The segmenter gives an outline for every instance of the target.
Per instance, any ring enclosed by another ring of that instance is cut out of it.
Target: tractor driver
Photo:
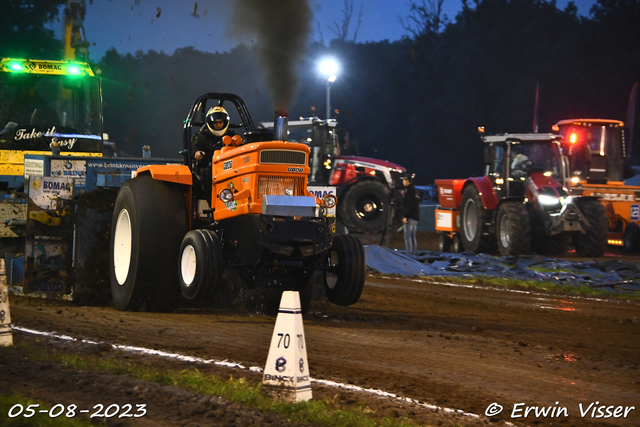
[[[211,203],[212,179],[212,162],[214,151],[221,149],[224,145],[222,141],[223,136],[227,135],[232,136],[236,134],[232,131],[228,131],[230,122],[230,118],[226,110],[220,106],[210,108],[206,115],[205,125],[200,129],[192,139],[192,147],[193,157],[196,162],[196,174],[202,179],[201,188],[205,194],[206,199]]]
[[[511,175],[514,177],[526,177],[528,173],[531,162],[528,156],[523,153],[519,153],[513,158],[511,166]]]

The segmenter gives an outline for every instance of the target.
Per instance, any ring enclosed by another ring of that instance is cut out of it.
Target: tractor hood
[[[536,204],[541,209],[545,211],[555,211],[560,209],[567,204],[571,203],[571,198],[567,189],[559,182],[551,176],[547,176],[541,172],[535,172],[530,174],[526,181],[526,196]]]

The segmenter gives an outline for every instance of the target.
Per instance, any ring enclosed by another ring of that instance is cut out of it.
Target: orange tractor
[[[563,253],[571,242],[580,256],[602,256],[606,247],[607,221],[604,209],[595,197],[571,195],[568,190],[569,171],[568,162],[561,152],[561,136],[550,134],[533,133],[486,136],[482,138],[485,145],[485,176],[463,179],[436,180],[439,198],[439,205],[436,210],[436,229],[440,235],[440,250],[444,251],[499,252],[503,255],[525,254],[531,251],[543,253]]]
[[[299,290],[303,312],[309,309],[316,273],[322,277],[329,302],[340,305],[352,305],[359,300],[365,282],[365,263],[364,248],[358,239],[349,235],[335,235],[335,219],[325,212],[336,204],[336,196],[330,195],[320,200],[307,191],[309,147],[303,144],[287,141],[287,114],[277,116],[274,131],[256,128],[243,101],[236,95],[225,93],[207,93],[197,99],[184,122],[183,147],[184,165],[150,165],[138,169],[135,177],[124,184],[119,191],[113,212],[110,255],[112,296],[117,310],[136,310],[144,306],[147,310],[162,311],[174,308],[180,297],[201,304],[212,304],[222,298],[222,281],[236,279],[246,288],[267,290],[277,295],[283,290]],[[190,144],[193,129],[204,125],[206,111],[211,107],[226,104],[231,116],[231,128],[242,129],[242,135],[225,136],[223,141],[226,146],[214,153],[212,161],[212,190],[210,195],[204,193],[202,179],[192,162],[193,156]]]

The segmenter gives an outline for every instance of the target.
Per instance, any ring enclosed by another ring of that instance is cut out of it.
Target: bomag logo
[[[34,189],[37,190],[40,188],[41,184],[41,182],[36,178],[34,182],[31,184]]]
[[[69,183],[53,181],[46,181],[42,184],[44,189],[53,190],[57,191],[58,190],[63,190],[70,191],[71,189],[71,184]]]
[[[287,170],[287,172],[296,172],[300,173],[303,172],[303,168],[295,167],[289,167]]]
[[[41,70],[52,70],[61,71],[62,69],[60,65],[54,64],[41,63],[39,64],[38,65],[38,69]]]
[[[25,64],[25,67],[32,71],[37,67],[36,64],[30,62]]]

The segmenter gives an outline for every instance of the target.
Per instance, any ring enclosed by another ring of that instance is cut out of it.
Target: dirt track
[[[322,299],[313,302],[311,313],[304,318],[311,377],[385,391],[441,407],[438,411],[385,398],[312,384],[314,395],[354,406],[366,401],[366,406],[379,415],[405,416],[427,425],[498,425],[506,421],[519,425],[640,425],[640,303],[603,300],[537,293],[507,291],[484,286],[473,288],[369,274],[360,303],[348,308],[334,306]],[[17,326],[113,344],[140,346],[199,357],[240,363],[246,367],[264,367],[275,318],[249,313],[241,308],[229,311],[182,310],[171,314],[119,312],[112,308],[63,306],[29,298],[13,297],[11,304],[12,322]],[[146,417],[118,425],[216,425],[202,422],[208,414],[227,426],[232,419],[240,425],[287,425],[272,414],[255,414],[235,405],[212,404],[207,398],[117,378],[99,378],[85,372],[50,371],[36,363],[25,363],[2,352],[3,373],[0,377],[0,386],[47,399],[51,404],[72,402],[91,406],[109,399],[123,403],[134,398],[150,404]],[[105,357],[124,357],[126,353],[113,351],[109,346],[68,342],[17,331],[13,334],[17,343],[27,341],[47,351],[87,352]],[[624,418],[594,419],[580,416],[580,403],[585,410],[592,401],[608,406],[636,407]],[[557,417],[511,417],[515,403],[523,403],[513,415],[524,416],[525,406],[568,408]],[[261,374],[243,370],[207,366],[197,367],[225,378],[243,376],[259,382]],[[181,366],[180,362],[145,356],[146,360],[160,367]],[[493,401],[505,408],[500,415],[490,418],[483,414]],[[442,408],[457,409],[480,416],[447,415]],[[211,415],[210,406],[228,415],[232,418]],[[181,405],[164,404],[178,399]]]

